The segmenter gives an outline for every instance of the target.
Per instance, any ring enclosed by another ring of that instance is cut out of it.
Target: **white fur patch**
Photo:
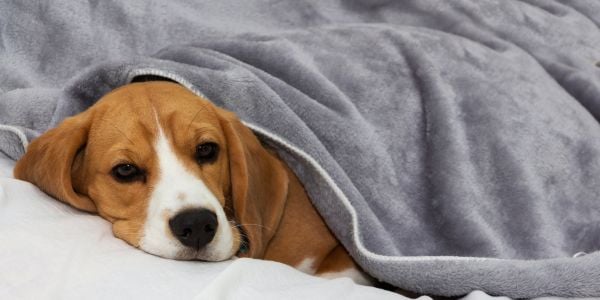
[[[295,268],[303,272],[311,275],[315,273],[316,269],[314,267],[315,258],[306,258],[298,264]]]
[[[157,125],[158,130],[155,150],[158,158],[159,178],[153,189],[149,203],[146,221],[140,243],[140,248],[145,251],[156,255],[168,258],[199,259],[214,261],[229,259],[234,253],[232,229],[218,200],[206,186],[202,180],[187,170],[173,150],[170,143],[161,127]],[[178,257],[184,252],[190,253],[190,249],[181,244],[170,232],[168,220],[184,209],[190,208],[207,209],[217,214],[218,226],[214,239],[193,257]]]

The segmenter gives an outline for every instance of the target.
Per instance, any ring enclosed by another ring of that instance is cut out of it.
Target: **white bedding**
[[[356,285],[348,279],[328,280],[306,275],[282,264],[257,260],[245,259],[216,263],[211,263],[167,260],[144,253],[113,237],[109,223],[97,216],[78,211],[51,198],[29,183],[12,179],[12,168],[14,163],[0,154],[0,299],[222,299],[234,299],[246,295],[248,300],[262,295],[268,298],[327,299],[342,297],[346,299],[402,299],[398,295],[378,289]]]
[[[244,259],[215,263],[167,260],[144,253],[113,237],[109,223],[97,216],[78,211],[51,198],[29,183],[12,179],[13,162],[0,153],[0,299],[258,299],[409,299],[399,295],[379,289],[357,285],[348,279],[327,280],[304,274],[283,264],[253,259]],[[468,300],[493,298],[479,292],[469,294]],[[431,299],[422,296],[420,300]]]

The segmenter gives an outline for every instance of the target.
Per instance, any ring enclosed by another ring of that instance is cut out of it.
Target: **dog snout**
[[[218,225],[217,217],[215,213],[206,209],[194,209],[181,212],[169,220],[169,225],[173,235],[184,245],[199,250],[212,241],[215,235]]]

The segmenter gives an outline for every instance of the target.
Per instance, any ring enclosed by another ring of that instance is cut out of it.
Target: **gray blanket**
[[[600,296],[600,209],[600,60],[600,1],[384,1],[253,1],[170,1],[150,6],[132,1],[76,3],[17,1],[0,2],[0,150],[17,160],[31,140],[66,117],[86,109],[106,93],[140,75],[156,75],[170,78],[237,114],[266,143],[273,145],[302,180],[319,212],[360,265],[378,279],[415,292],[450,296],[464,294],[475,289],[510,297],[561,296]]]

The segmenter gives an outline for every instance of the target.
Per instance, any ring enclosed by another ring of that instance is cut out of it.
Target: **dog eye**
[[[212,142],[206,142],[208,143],[199,144],[196,148],[196,152],[195,156],[198,163],[208,163],[213,161],[217,158],[219,150],[219,148],[217,144]]]
[[[119,164],[112,169],[112,174],[114,178],[121,182],[130,182],[138,180],[143,179],[143,172],[136,166],[132,164]]]

